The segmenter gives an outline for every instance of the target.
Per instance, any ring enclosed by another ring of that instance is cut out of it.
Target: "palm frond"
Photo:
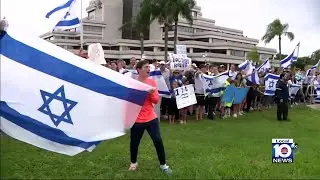
[[[294,40],[295,37],[293,32],[284,32],[283,34],[288,37],[290,41]]]

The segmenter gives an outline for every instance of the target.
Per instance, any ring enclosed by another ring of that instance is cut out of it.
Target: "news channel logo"
[[[293,139],[272,139],[272,163],[293,163],[294,156],[294,152],[298,149],[298,144],[293,141]]]

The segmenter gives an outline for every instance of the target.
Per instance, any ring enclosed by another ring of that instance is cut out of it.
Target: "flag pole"
[[[83,20],[81,19],[83,19],[82,15],[83,17],[82,12],[82,8],[83,10],[82,3],[84,1],[81,0],[81,14],[80,19],[81,17],[80,22],[80,50],[83,50]]]

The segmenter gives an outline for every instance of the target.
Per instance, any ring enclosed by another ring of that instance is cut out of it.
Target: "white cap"
[[[161,61],[158,63],[162,65],[166,64],[165,61]]]

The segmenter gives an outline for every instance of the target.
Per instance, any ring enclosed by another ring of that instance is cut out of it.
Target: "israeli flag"
[[[264,80],[265,78],[265,90],[264,95],[272,96],[275,95],[276,87],[276,85],[278,81],[281,78],[279,77],[281,76],[277,75],[271,73],[267,73],[269,74],[265,75]]]
[[[316,70],[317,68],[317,66],[318,68],[320,64],[320,60],[319,59],[318,63],[317,63],[310,68],[306,71],[305,77],[303,81],[304,84],[310,84],[311,82],[312,76],[313,78],[312,72]]]
[[[221,73],[215,76],[205,75],[207,74],[202,74],[202,79],[204,87],[204,94],[207,95],[205,96],[210,95],[214,97],[220,97],[221,95],[221,91],[225,90],[225,81],[229,78],[233,76],[228,72],[230,71],[226,71],[226,72]]]
[[[115,138],[125,134],[125,130],[130,128],[134,123],[151,87],[147,85],[89,61],[83,59],[38,37],[31,37],[9,28],[7,32],[3,32],[0,37],[1,79],[1,97],[0,106],[1,130],[12,137],[38,147],[51,151],[69,155],[75,155],[85,150],[91,151],[100,141]]]
[[[292,63],[297,61],[298,53],[299,53],[300,41],[296,46],[293,52],[285,58],[280,61],[280,65],[282,68],[286,68],[290,66]]]
[[[58,29],[63,30],[72,29],[80,26],[80,21],[77,15],[77,10],[80,8],[78,4],[78,0],[68,0],[68,1],[61,5],[55,8],[46,14],[46,18],[52,18],[52,16],[55,16],[54,20],[58,22],[57,23],[54,28],[54,29]],[[55,19],[58,18],[60,19]]]
[[[295,84],[290,84],[289,87],[289,95],[291,99],[294,99],[296,95],[299,90],[300,88],[301,90],[301,85]]]
[[[256,69],[253,73],[246,77],[246,79],[254,84],[260,85],[260,80],[259,79],[258,72]]]
[[[163,76],[162,75],[160,70],[154,70],[150,72],[150,76],[149,78],[153,79],[155,82],[158,90],[159,96],[164,97],[170,97],[171,93],[170,92]],[[121,74],[123,74],[128,77],[130,77],[136,79],[138,75],[137,71],[135,70],[127,70],[127,69]]]
[[[246,75],[251,74],[252,74],[253,70],[254,72],[255,67],[253,65],[252,61],[246,60],[246,61],[238,65],[239,69],[242,71],[244,71]]]
[[[271,68],[270,60],[268,59],[266,59],[263,64],[259,67],[257,69],[258,72],[264,72]]]

